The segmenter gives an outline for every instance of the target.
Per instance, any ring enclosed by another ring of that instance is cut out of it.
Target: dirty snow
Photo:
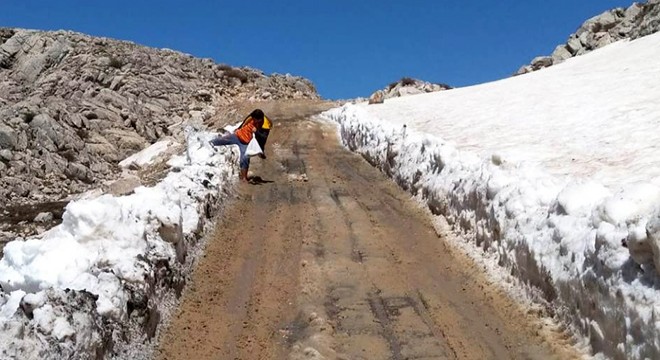
[[[85,351],[90,351],[87,346],[100,330],[91,326],[76,329],[70,321],[89,324],[95,319],[71,303],[68,310],[48,302],[46,292],[54,289],[84,291],[96,297],[95,309],[99,316],[122,325],[129,316],[127,305],[130,298],[126,288],[149,289],[148,279],[153,278],[154,265],[147,259],[168,259],[171,267],[177,260],[177,246],[160,235],[163,228],[180,229],[181,238],[200,232],[200,219],[205,216],[206,206],[227,190],[234,180],[236,153],[231,149],[216,151],[207,143],[215,134],[188,128],[186,134],[187,149],[184,154],[172,157],[168,163],[173,169],[162,182],[153,187],[139,187],[130,195],[116,197],[108,194],[70,202],[67,206],[62,223],[39,236],[12,241],[5,246],[0,265],[0,358],[29,357],[34,354],[47,358],[67,357],[74,353],[81,357]],[[126,160],[143,166],[151,162],[168,148],[178,144],[170,140],[157,143]],[[54,338],[59,344],[58,354],[48,343]],[[16,337],[16,333],[24,333],[23,337]],[[26,317],[28,311],[32,318]]]

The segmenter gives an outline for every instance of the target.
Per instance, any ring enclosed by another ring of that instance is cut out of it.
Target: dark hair
[[[264,112],[260,109],[255,109],[250,113],[250,117],[254,118],[252,119],[263,120],[264,118]]]

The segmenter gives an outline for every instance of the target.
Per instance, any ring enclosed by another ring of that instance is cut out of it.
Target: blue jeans
[[[210,140],[211,145],[216,146],[236,145],[239,147],[240,155],[240,168],[248,170],[249,166],[250,160],[246,154],[247,144],[243,144],[234,133],[230,133],[223,136],[218,136]]]

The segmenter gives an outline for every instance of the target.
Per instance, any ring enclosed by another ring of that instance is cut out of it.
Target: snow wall
[[[321,114],[325,118],[337,123],[343,144],[389,176],[401,187],[426,204],[433,214],[444,216],[450,225],[463,234],[464,239],[497,259],[497,263],[526,285],[538,290],[560,320],[569,323],[587,338],[595,354],[616,359],[660,358],[660,280],[653,266],[653,254],[659,254],[660,216],[656,209],[660,188],[651,184],[638,184],[612,192],[601,185],[552,176],[540,169],[528,165],[512,164],[496,155],[489,158],[480,158],[471,153],[458,150],[438,137],[414,132],[377,118],[358,105],[350,104]]]
[[[132,194],[124,196],[101,195],[70,202],[66,208],[62,224],[36,237],[16,240],[6,244],[0,266],[0,359],[99,359],[104,358],[147,359],[152,357],[153,341],[163,320],[172,312],[202,247],[205,234],[212,228],[214,218],[232,196],[238,152],[224,147],[215,152],[208,142],[214,134],[189,127],[185,132],[184,154],[172,156],[167,163],[170,169],[165,178],[153,187],[137,187]],[[136,154],[138,160],[148,160],[170,143],[160,142]]]

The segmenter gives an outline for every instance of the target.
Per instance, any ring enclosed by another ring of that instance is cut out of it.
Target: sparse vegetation
[[[433,83],[440,86],[446,89],[452,89],[452,87],[447,84],[443,83]]]
[[[388,85],[388,91],[394,89],[398,84],[402,84],[403,86],[407,86],[414,85],[416,82],[416,80],[412,78],[408,77],[404,77],[399,80],[400,81],[393,82]]]
[[[24,121],[27,123],[30,123],[34,118],[36,115],[35,113],[31,111],[28,111],[23,114]]]
[[[89,131],[85,129],[78,129],[77,128],[76,133],[82,140],[87,140],[89,137]]]
[[[408,77],[403,77],[400,81],[400,83],[404,86],[408,86],[413,85],[416,83],[415,79]]]
[[[111,58],[110,56],[110,61],[109,66],[118,69],[120,69],[125,64],[119,58],[112,56]]]
[[[229,78],[235,78],[239,79],[242,83],[246,83],[248,80],[248,75],[243,71],[237,68],[231,68],[227,70],[223,70],[225,71],[225,76]]]

